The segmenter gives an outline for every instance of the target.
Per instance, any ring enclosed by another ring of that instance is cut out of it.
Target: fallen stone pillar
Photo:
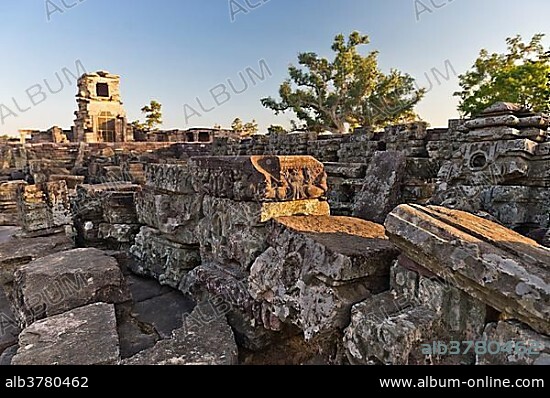
[[[502,313],[501,317],[520,320],[539,332],[550,335],[550,291],[549,278],[550,250],[537,243],[499,225],[464,212],[437,207],[424,207],[412,205],[405,205],[397,208],[388,216],[385,225],[391,241],[399,247],[408,258],[477,299]]]

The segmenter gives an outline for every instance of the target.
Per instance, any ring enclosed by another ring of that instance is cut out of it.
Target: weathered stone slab
[[[140,223],[153,227],[163,233],[170,235],[172,239],[184,244],[199,244],[195,230],[202,215],[202,207],[203,197],[198,194],[189,195],[170,193],[155,191],[148,187],[146,187],[136,195],[136,206]]]
[[[550,135],[550,134],[547,129],[542,129],[538,127],[528,127],[524,128],[521,128],[520,131],[521,131],[520,136],[538,142],[545,142]]]
[[[367,168],[365,164],[341,163],[323,163],[326,171],[329,176],[347,178],[364,178],[366,174],[366,170]]]
[[[5,294],[3,287],[0,285],[0,354],[9,347],[17,344],[17,337],[20,333],[20,329],[17,321],[12,311],[11,306]]]
[[[291,323],[301,328],[307,340],[320,333],[332,332],[345,326],[349,321],[349,312],[352,305],[386,289],[392,261],[397,257],[397,251],[385,237],[383,227],[363,220],[341,217],[286,217],[271,222],[268,242],[270,246],[262,255],[258,257],[251,268],[249,280],[251,296],[262,304],[264,327],[271,330],[279,330],[282,323]]]
[[[114,182],[112,183],[97,184],[93,185],[87,184],[77,186],[76,193],[76,198],[73,204],[73,213],[83,218],[88,219],[102,218],[104,212],[108,206],[111,197],[115,201],[111,204],[115,207],[121,207],[126,210],[128,208],[131,212],[132,206],[130,205],[132,194],[138,191],[140,186],[124,182]],[[117,198],[121,200],[117,204]],[[109,208],[107,211],[111,211]]]
[[[128,182],[120,181],[116,181],[114,182],[105,183],[99,184],[84,184],[77,187],[77,191],[83,192],[85,194],[92,197],[101,195],[102,193],[121,192],[137,192],[140,188],[139,186]]]
[[[546,135],[542,130],[534,128],[524,128],[520,129],[515,127],[499,126],[495,126],[493,127],[488,127],[472,130],[466,135],[465,139],[468,141],[487,141],[508,140],[512,140],[522,138],[536,140],[544,139]]]
[[[128,301],[130,296],[121,271],[115,259],[96,249],[77,249],[55,254],[38,259],[19,268],[15,273],[14,286],[15,305],[18,317],[23,325],[29,325],[38,320],[65,312],[75,308],[97,302],[118,303]]]
[[[85,177],[83,176],[67,175],[50,175],[49,177],[49,181],[52,182],[61,181],[61,180],[65,181],[69,190],[75,190],[78,185],[82,185],[85,181]]]
[[[519,125],[519,118],[513,115],[502,115],[504,116],[484,117],[471,120],[464,123],[464,127],[468,129],[480,129],[489,127],[502,126],[507,126],[511,127]]]
[[[214,197],[226,198],[238,201],[277,202],[310,199],[318,199],[324,197],[327,192],[326,176],[323,165],[312,157],[308,156],[252,156],[250,157],[214,157],[192,158],[189,163],[190,170],[192,171],[195,190]]]
[[[152,277],[159,281],[162,285],[167,285],[177,289],[184,275],[192,269],[200,265],[201,261],[198,246],[193,246],[185,245],[169,240],[169,237],[161,233],[157,230],[147,227],[142,227],[140,233],[136,236],[135,243],[130,250],[131,254],[137,259],[129,265],[132,271],[139,275]]]
[[[187,164],[147,164],[145,169],[146,175],[147,186],[159,192],[183,194],[194,194],[195,192],[193,186],[192,175]]]
[[[536,225],[543,227],[550,226],[550,213],[548,209],[550,205],[550,190],[546,188],[542,188],[521,186],[496,186],[494,187],[488,187],[480,192],[479,197],[483,210],[488,211],[507,227],[514,228],[527,224]]]
[[[299,201],[266,203],[254,202],[239,202],[231,200],[205,196],[203,202],[203,217],[200,221],[196,230],[197,238],[200,243],[201,255],[204,260],[225,264],[235,265],[244,270],[248,269],[256,257],[266,249],[266,234],[265,225],[269,220],[277,217],[301,215],[316,216],[330,215],[328,203],[315,200],[303,200]]]
[[[18,193],[18,206],[23,228],[28,232],[32,232],[51,229],[72,224],[70,209],[70,205],[67,186],[65,181],[58,181],[34,185],[20,186]]]
[[[12,361],[12,365],[115,365],[119,359],[119,342],[116,327],[116,320],[114,306],[109,304],[101,303],[96,303],[72,310],[35,323],[24,330],[19,337],[20,348]]]
[[[497,323],[492,323],[486,326],[483,340],[488,351],[486,355],[478,355],[477,364],[482,365],[550,365],[550,337],[539,334],[517,322],[502,321]]]
[[[548,280],[549,275],[550,251],[537,243],[499,225],[463,212],[436,207],[424,207],[412,205],[403,205],[396,209],[389,215],[385,225],[391,241],[397,245],[408,257],[477,299],[504,313],[507,317],[521,320],[537,331],[550,334],[550,288]]]
[[[519,119],[519,127],[528,128],[538,128],[543,130],[547,130],[550,126],[550,117],[545,117],[541,115],[534,116],[526,117]]]
[[[261,214],[262,204],[255,202],[238,202],[227,199],[223,199],[205,196],[203,203],[203,216],[197,228],[197,236],[200,242],[201,256],[204,261],[213,261],[222,264],[235,264],[244,270],[248,269],[256,257],[266,249],[266,232],[261,220]]]
[[[402,184],[406,169],[407,162],[405,156],[400,152],[377,152],[373,157],[367,172],[363,187],[356,197],[355,200],[353,216],[367,220],[380,223],[384,222],[386,217],[399,203]]]
[[[0,285],[4,285],[13,282],[15,272],[19,267],[39,258],[72,249],[75,243],[63,233],[44,237],[28,238],[14,238],[5,242],[0,244]]]
[[[525,110],[519,105],[513,103],[505,102],[498,102],[483,110],[482,115],[487,117],[492,116],[511,115],[520,113]]]
[[[236,365],[238,360],[237,355],[237,348],[232,331],[226,320],[225,315],[218,315],[210,305],[206,303],[197,306],[193,312],[185,319],[184,326],[174,332],[172,338],[160,341],[152,348],[139,353],[122,363],[126,365]]]
[[[111,224],[137,224],[138,220],[135,203],[135,194],[132,192],[111,192],[102,199],[103,214],[105,221]]]
[[[402,125],[389,126],[385,128],[385,135],[387,142],[391,143],[398,142],[420,141],[424,140],[427,136],[427,130],[428,124],[424,122],[411,122],[413,123],[400,124]]]
[[[416,306],[406,311],[400,311],[394,295],[389,291],[353,306],[350,325],[345,329],[344,344],[349,362],[353,364],[375,364],[380,363],[384,364],[403,365],[409,364],[410,358],[418,349],[425,335],[429,335],[431,330],[435,327],[439,319],[437,312],[426,306]]]
[[[287,202],[264,203],[261,207],[261,222],[267,222],[272,219],[281,217],[302,216],[330,216],[330,208],[329,203],[315,199],[310,199],[308,200],[302,200]]]

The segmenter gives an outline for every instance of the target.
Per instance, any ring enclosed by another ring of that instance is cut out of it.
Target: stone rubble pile
[[[350,362],[362,364],[373,363],[401,364],[420,363],[448,363],[453,360],[466,364],[481,363],[549,363],[550,349],[545,343],[550,333],[549,277],[550,251],[537,243],[499,225],[464,212],[437,207],[405,205],[397,208],[389,216],[385,224],[389,238],[403,253],[395,265],[392,273],[391,290],[360,303],[353,308],[351,325],[346,329],[344,342]],[[458,355],[450,359],[448,355],[423,355],[422,345],[435,342],[474,341],[488,344],[492,341],[501,341],[519,345],[528,344],[532,352],[513,351],[507,356],[491,357],[487,355]]]
[[[158,143],[92,144],[46,144],[0,147],[0,224],[18,225],[22,228],[0,229],[0,364],[225,364],[250,363],[451,364],[550,364],[550,189],[550,117],[500,102],[473,120],[450,121],[448,129],[429,129],[421,122],[388,127],[383,131],[360,130],[348,135],[305,133],[255,135],[239,142],[224,138],[207,145]],[[494,355],[473,350],[455,356],[433,351],[434,344],[454,341],[511,342],[511,352]],[[531,352],[516,350],[525,343]]]

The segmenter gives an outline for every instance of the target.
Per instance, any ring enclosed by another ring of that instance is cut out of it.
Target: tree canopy
[[[471,69],[464,74],[459,76],[461,89],[453,95],[460,97],[459,111],[466,117],[471,117],[479,114],[488,107],[497,102],[510,102],[515,103],[538,112],[550,112],[550,51],[545,50],[542,41],[545,34],[537,34],[527,43],[523,42],[522,37],[518,36],[506,39],[507,52],[503,54],[494,53],[490,54],[486,49],[481,50],[478,58]]]
[[[414,78],[393,68],[387,76],[378,67],[378,51],[373,51],[364,57],[357,49],[370,43],[369,37],[353,31],[347,40],[342,34],[336,36],[332,48],[335,55],[333,61],[323,58],[312,52],[298,54],[298,62],[301,67],[289,66],[289,79],[282,83],[279,91],[280,101],[270,97],[262,99],[262,105],[278,114],[288,111],[294,111],[299,119],[312,131],[322,131],[327,130],[337,133],[346,132],[346,123],[353,127],[367,127],[378,128],[397,122],[414,120],[417,116],[414,110],[415,105],[424,97],[425,90],[416,88]]]
[[[288,133],[288,132],[284,127],[280,125],[273,124],[268,127],[268,133],[273,134],[284,134]]]
[[[155,100],[152,100],[149,105],[144,106],[141,110],[142,113],[145,114],[145,123],[140,123],[138,119],[132,123],[133,127],[142,130],[151,131],[163,123],[162,118],[162,104],[161,104]]]
[[[231,127],[234,132],[239,133],[242,138],[245,138],[257,133],[258,131],[258,125],[255,119],[250,122],[244,123],[240,118],[236,118],[232,123]]]

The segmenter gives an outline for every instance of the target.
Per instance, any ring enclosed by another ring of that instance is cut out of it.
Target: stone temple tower
[[[103,142],[123,142],[132,141],[131,131],[128,127],[126,116],[120,93],[120,76],[111,74],[105,71],[85,74],[79,78],[77,99],[78,109],[75,113],[76,119],[73,134],[73,139],[78,142],[98,143]]]

